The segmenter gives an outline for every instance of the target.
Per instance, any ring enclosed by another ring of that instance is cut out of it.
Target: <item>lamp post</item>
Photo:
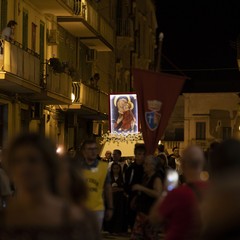
[[[162,32],[160,32],[159,36],[159,40],[158,53],[158,57],[156,71],[159,72],[161,71],[161,66],[162,50],[164,35],[164,33]]]

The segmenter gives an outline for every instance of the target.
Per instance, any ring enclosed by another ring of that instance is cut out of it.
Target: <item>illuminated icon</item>
[[[111,129],[111,133],[117,132],[118,133],[138,133],[138,116],[137,95],[135,94],[111,94],[110,97],[110,115]]]

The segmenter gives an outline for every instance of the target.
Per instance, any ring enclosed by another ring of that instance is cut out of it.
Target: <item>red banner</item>
[[[138,104],[139,114],[141,125],[141,129],[148,154],[153,154],[157,147],[159,141],[163,135],[168,123],[170,117],[175,105],[179,95],[180,95],[183,85],[187,77],[163,73],[160,73],[137,69],[133,69],[134,83],[134,87],[138,96]]]

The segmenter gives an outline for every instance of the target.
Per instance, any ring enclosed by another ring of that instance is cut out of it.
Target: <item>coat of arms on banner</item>
[[[148,109],[150,110],[149,112],[145,112],[145,119],[148,126],[151,131],[155,131],[158,127],[160,122],[161,116],[161,115],[160,111],[162,106],[162,102],[161,102],[157,100],[149,100],[148,103]]]

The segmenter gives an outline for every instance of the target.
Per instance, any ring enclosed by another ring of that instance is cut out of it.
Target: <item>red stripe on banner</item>
[[[141,124],[141,129],[148,154],[153,154],[157,147],[159,141],[163,135],[168,123],[170,117],[182,88],[187,77],[163,73],[152,72],[147,70],[133,69],[134,87],[138,96],[137,98],[138,102],[139,115]]]

